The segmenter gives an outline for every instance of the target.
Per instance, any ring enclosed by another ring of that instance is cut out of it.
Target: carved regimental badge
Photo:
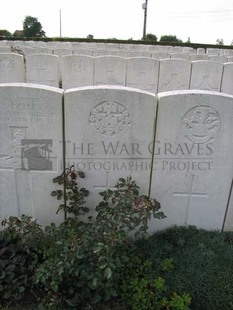
[[[96,105],[90,113],[89,118],[89,124],[102,135],[110,137],[113,137],[123,132],[125,133],[131,124],[131,118],[130,114],[125,107],[121,104],[115,101],[105,101]]]
[[[205,143],[213,141],[216,137],[221,125],[220,118],[218,112],[214,108],[204,105],[200,105],[202,106],[197,106],[187,111],[182,120],[182,128],[185,136],[190,142],[195,143]]]
[[[0,68],[1,70],[6,72],[10,71],[14,68],[14,64],[13,60],[8,57],[5,57],[1,59],[0,62]]]

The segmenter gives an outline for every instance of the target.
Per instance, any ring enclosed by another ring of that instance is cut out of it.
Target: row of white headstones
[[[59,202],[49,195],[56,188],[51,180],[62,172],[64,166],[69,167],[73,165],[76,170],[83,171],[86,177],[79,180],[80,185],[85,187],[91,192],[86,202],[93,212],[100,199],[99,192],[109,188],[113,189],[120,177],[130,176],[138,183],[142,194],[148,194],[159,201],[167,218],[162,220],[150,220],[148,231],[152,232],[174,225],[195,225],[204,229],[233,230],[233,200],[231,196],[233,171],[233,126],[233,96],[216,92],[190,90],[160,93],[156,95],[131,88],[112,86],[97,86],[66,90],[46,86],[23,84],[0,84],[0,93],[0,217],[4,218],[13,215],[29,214],[45,225],[53,222],[58,223],[63,219],[63,214],[55,215]]]
[[[128,58],[123,58],[115,56],[105,56],[93,57],[82,55],[70,55],[59,57],[54,55],[40,54],[33,54],[25,57],[26,62],[24,64],[24,56],[12,53],[2,53],[0,56],[0,83],[26,82],[47,85],[57,87],[61,86],[64,89],[86,86],[97,85],[112,85],[133,87],[155,93],[174,90],[196,89],[201,90],[219,91],[224,93],[233,94],[233,62],[223,64],[218,62],[208,61],[189,61],[181,59],[168,59],[158,60],[144,57]]]
[[[50,41],[46,42],[42,41],[12,40],[2,40],[0,43],[0,48],[5,48],[6,52],[13,48],[25,49],[25,53],[29,52],[40,51],[49,51],[58,52],[70,50],[76,51],[80,49],[94,52],[97,51],[113,51],[143,52],[147,52],[151,53],[155,52],[172,53],[204,54],[211,55],[233,55],[233,48],[217,48],[219,47],[203,48],[201,47],[193,48],[189,46],[182,46],[170,45],[143,44],[118,43],[98,42],[74,42]]]

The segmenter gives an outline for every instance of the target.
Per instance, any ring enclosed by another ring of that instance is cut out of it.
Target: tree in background
[[[175,35],[164,35],[160,37],[160,42],[173,42],[182,43],[182,40],[178,39]]]
[[[8,30],[2,29],[4,30],[0,30],[0,36],[7,37],[13,36],[12,35]]]
[[[222,38],[221,39],[217,39],[216,41],[216,45],[224,45],[224,42]]]
[[[146,41],[157,42],[157,36],[153,34],[149,33],[147,34],[146,35],[144,40]]]
[[[30,16],[26,16],[23,22],[23,26],[24,36],[28,38],[31,37],[45,37],[45,32],[43,31],[41,23],[39,22],[37,18]]]

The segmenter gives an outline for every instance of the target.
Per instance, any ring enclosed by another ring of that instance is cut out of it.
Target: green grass
[[[233,232],[227,232],[223,233],[212,231],[199,230],[194,227],[173,227],[173,228],[157,233],[145,240],[136,242],[136,253],[140,255],[145,261],[147,259],[153,261],[153,274],[154,278],[161,276],[166,280],[167,286],[168,293],[176,292],[180,294],[186,292],[190,294],[192,299],[191,310],[229,310],[233,309]],[[166,258],[173,258],[174,268],[170,271],[166,271],[161,275],[160,263]],[[0,310],[20,310],[37,309],[36,305],[30,305],[21,303],[15,307],[11,305]],[[120,309],[113,306],[107,308],[105,309]]]
[[[191,309],[200,310],[228,310],[233,309],[233,233],[199,230],[194,227],[182,228],[175,227],[153,235],[146,241],[138,242],[138,251],[143,253],[144,257],[153,261],[155,275],[157,274],[159,264],[163,258],[172,257],[174,264],[174,269],[170,272],[165,274],[164,276],[171,291],[175,291],[179,293],[186,291],[191,295],[192,300]]]

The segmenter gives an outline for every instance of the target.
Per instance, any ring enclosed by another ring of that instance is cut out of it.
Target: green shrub
[[[144,260],[137,256],[136,255],[137,248],[134,248],[135,253],[131,253],[131,258],[123,273],[123,278],[121,288],[121,296],[125,303],[130,306],[130,309],[137,310],[158,310],[167,309],[188,310],[191,302],[190,296],[186,293],[182,293],[182,295],[169,291],[165,279],[161,276],[155,276],[153,270],[153,263],[149,260]],[[161,274],[169,272],[173,269],[173,260],[167,258],[161,262],[160,268]]]
[[[153,261],[153,271],[155,276],[159,274],[158,264],[165,258],[170,256],[173,260],[174,266],[173,272],[163,274],[170,292],[175,291],[180,294],[184,291],[188,291],[192,299],[191,309],[200,310],[220,310],[233,309],[233,262],[232,258],[233,254],[233,233],[222,233],[215,231],[207,231],[193,227],[174,227],[163,232],[157,233],[144,242],[138,242],[138,251],[145,253],[145,257]]]
[[[44,263],[40,265],[37,271],[37,283],[44,286],[46,293],[43,304],[47,307],[77,308],[82,309],[86,307],[98,308],[100,304],[109,301],[118,295],[121,274],[121,270],[129,261],[128,251],[133,242],[129,234],[139,237],[146,235],[148,219],[152,216],[156,218],[164,218],[163,213],[159,211],[161,205],[155,200],[139,194],[139,188],[131,178],[126,179],[120,179],[116,186],[116,190],[107,190],[101,193],[102,200],[96,208],[97,214],[95,219],[86,217],[86,221],[80,219],[80,215],[86,214],[88,210],[84,205],[84,199],[87,195],[87,191],[78,188],[77,180],[80,174],[71,167],[65,174],[53,180],[61,185],[65,185],[66,191],[59,190],[51,194],[59,199],[65,197],[65,204],[60,205],[59,210],[62,209],[67,213],[66,220],[60,227],[50,227],[46,229],[47,237],[44,250]]]
[[[23,216],[21,218],[11,217],[1,223],[7,227],[2,231],[0,231],[0,305],[11,304],[23,299],[24,296],[32,292],[35,286],[34,280],[35,278],[35,269],[40,261],[41,259],[41,237],[43,233],[39,225],[31,217]]]

